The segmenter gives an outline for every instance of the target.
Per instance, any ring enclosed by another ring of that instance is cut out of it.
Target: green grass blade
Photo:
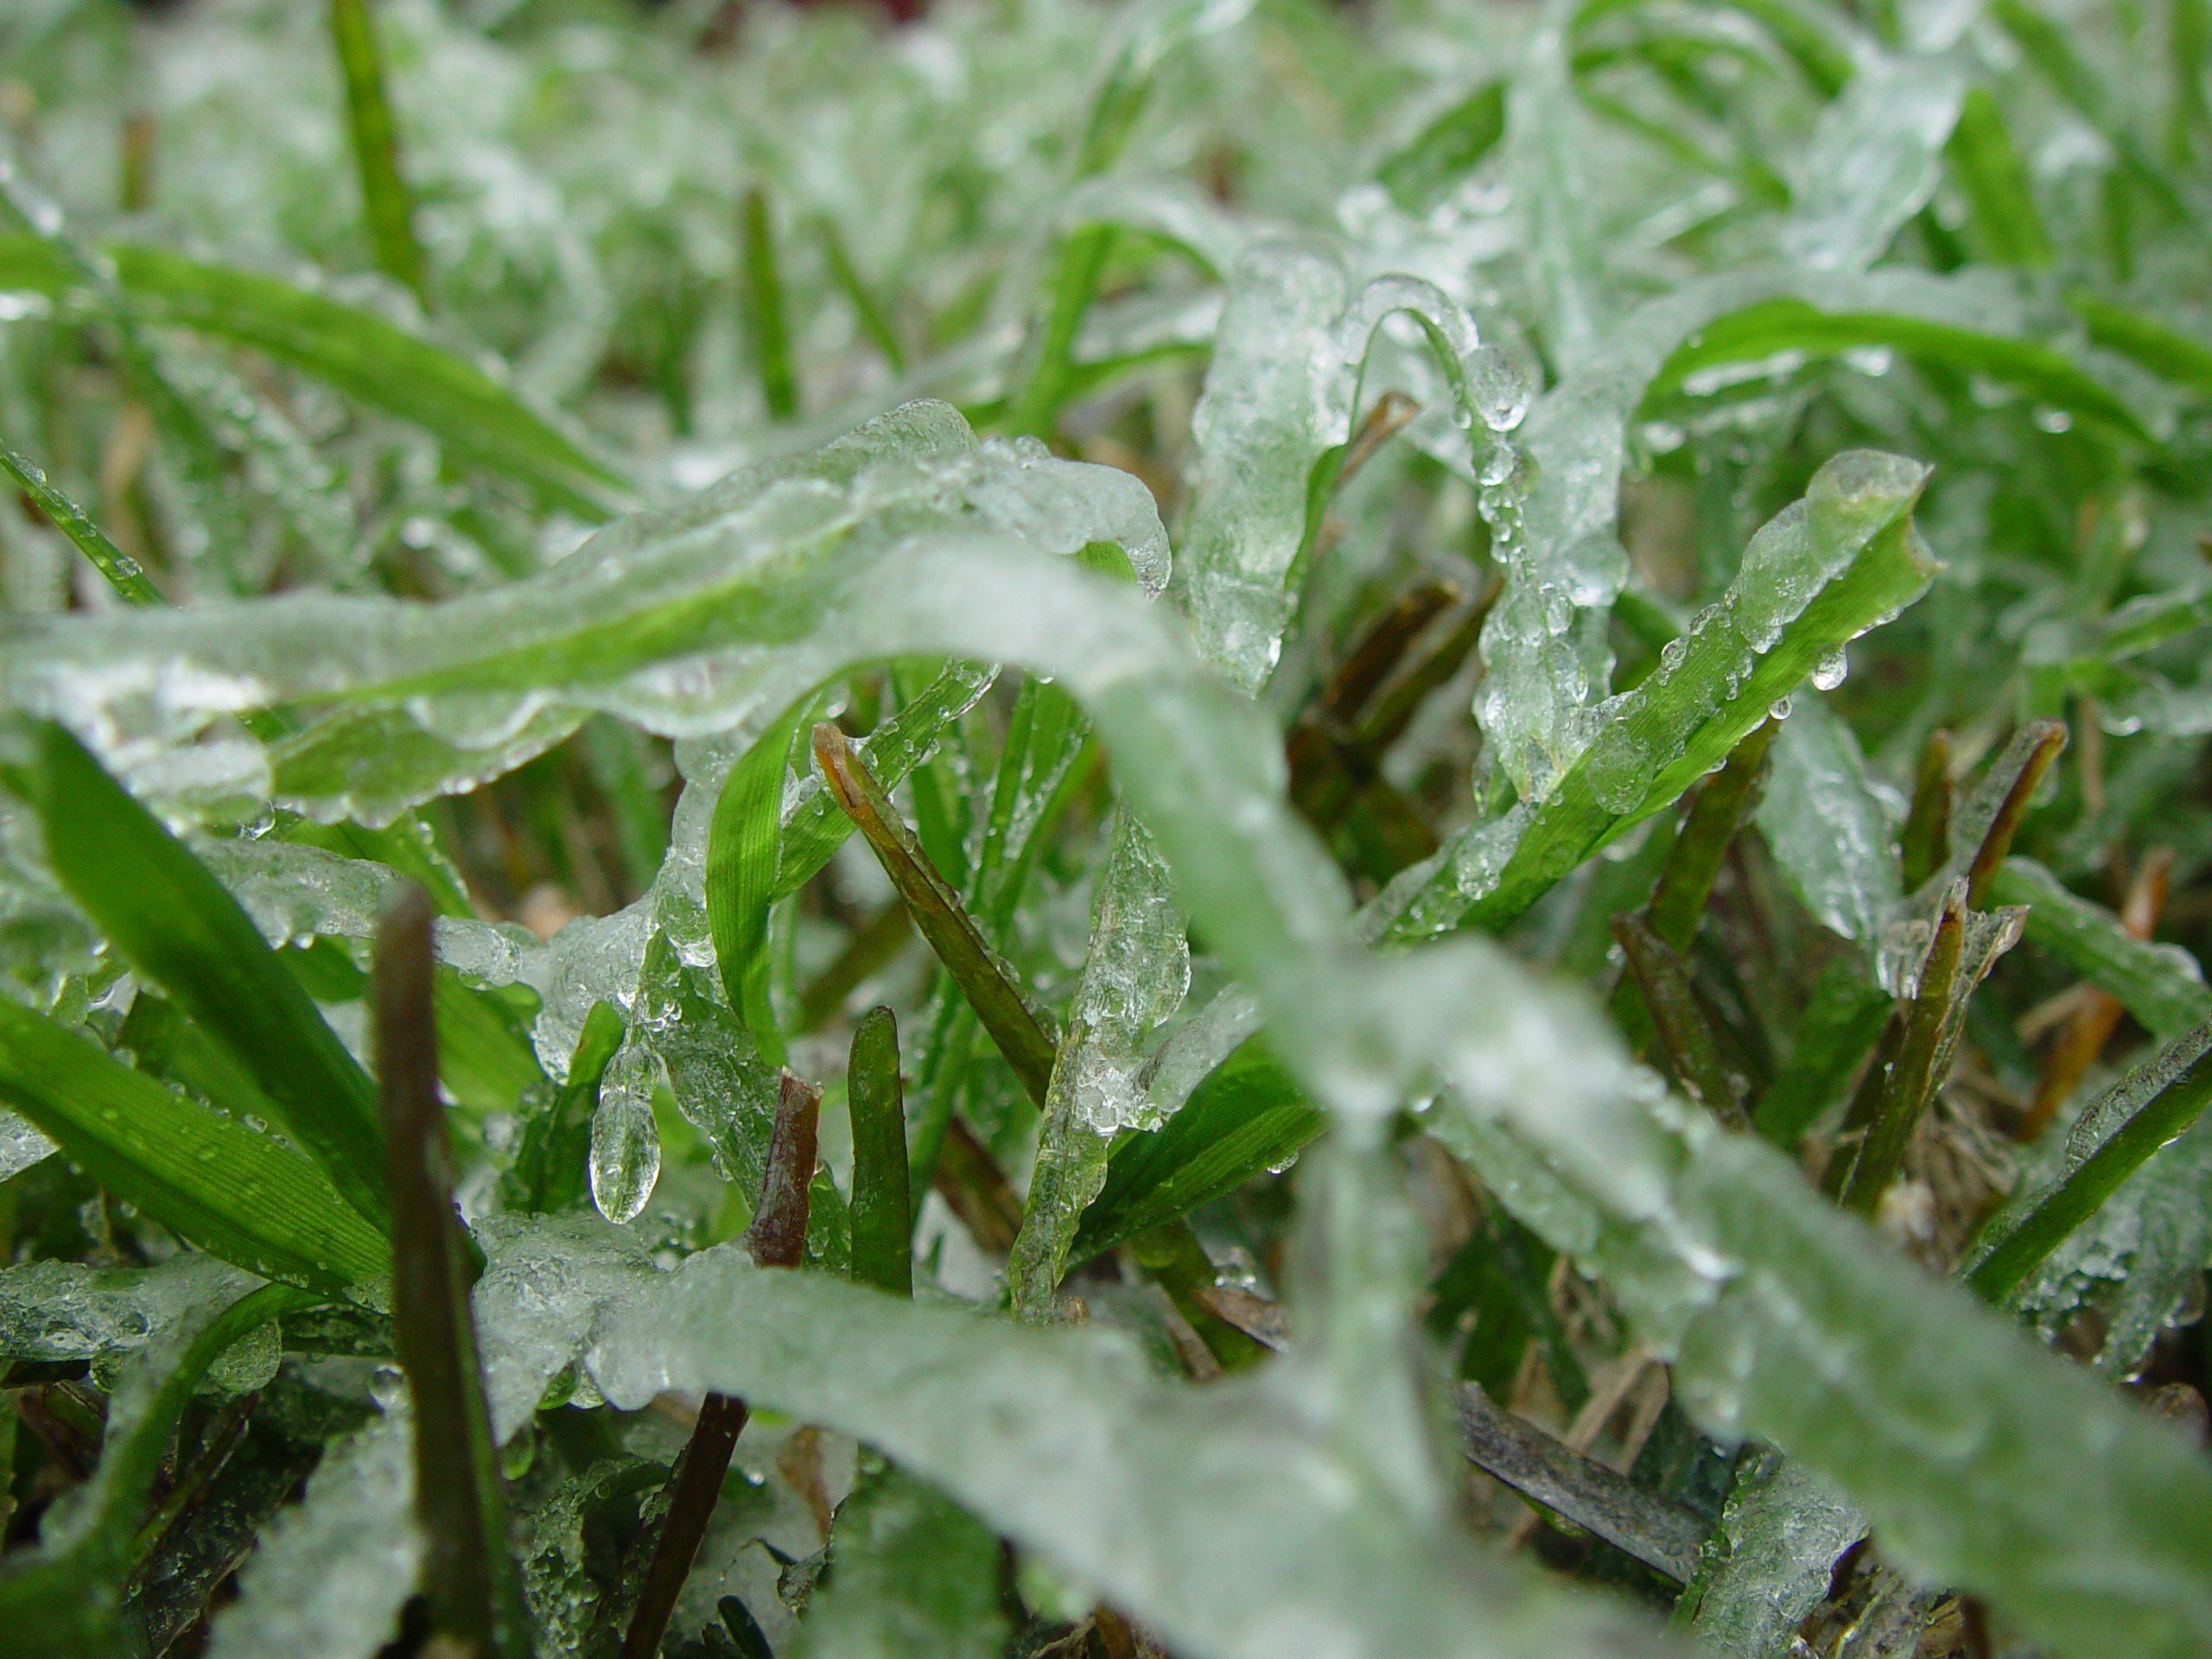
[[[329,0],[328,26],[345,83],[350,141],[377,268],[428,304],[421,247],[415,235],[412,199],[402,173],[398,138],[386,90],[385,65],[370,0]]]
[[[1466,922],[1494,931],[1508,924],[1585,858],[1672,800],[1725,757],[1832,651],[1893,614],[1924,590],[1936,567],[1910,519],[1928,471],[1898,458],[1856,451],[1834,460],[1815,475],[1804,499],[1755,536],[1728,596],[1708,611],[1648,678],[1618,700],[1611,717],[1522,824],[1493,875],[1477,868],[1464,877],[1455,873],[1459,859],[1482,854],[1484,825],[1442,854],[1443,863],[1391,896],[1403,906],[1393,927],[1405,938]]]
[[[528,1211],[556,1212],[582,1202],[587,1195],[590,1125],[601,1077],[623,1041],[627,1028],[612,1005],[599,1001],[587,1015],[564,1080],[542,1110],[525,1120],[515,1159],[501,1185],[507,1207]]]
[[[544,504],[599,520],[627,490],[625,481],[479,365],[397,324],[321,294],[256,272],[197,261],[170,251],[141,244],[106,247],[119,290],[144,321],[178,326],[254,348],[360,401],[431,432],[462,459],[522,482]],[[0,283],[59,296],[76,280],[67,264],[29,237],[0,238]]]
[[[1424,214],[1445,199],[1499,142],[1505,130],[1505,83],[1495,79],[1480,86],[1433,119],[1405,145],[1390,155],[1377,169],[1376,177],[1401,207],[1411,213]]]
[[[1787,1059],[1760,1096],[1753,1118],[1757,1132],[1778,1147],[1790,1148],[1843,1090],[1856,1066],[1879,1038],[1892,1010],[1892,999],[1870,980],[1862,964],[1847,957],[1833,962],[1815,982],[1800,1020]]]
[[[1996,100],[1986,87],[1975,85],[1967,90],[1956,126],[1946,150],[1946,160],[1968,205],[1968,232],[1986,258],[1996,263],[2037,268],[2050,265],[2055,255],[2032,193],[2025,164],[2012,142]]]
[[[216,878],[115,781],[67,730],[49,721],[39,730],[35,797],[54,873],[135,969],[162,988],[249,1071],[282,1115],[283,1127],[321,1166],[355,1211],[380,1227],[387,1214],[372,1085],[296,979]]]
[[[2212,347],[2146,315],[2084,289],[2069,292],[2066,303],[2082,319],[2093,343],[2126,357],[2155,374],[2202,397],[2212,397]]]
[[[888,1007],[872,1008],[856,1026],[851,1044],[848,1077],[848,1104],[854,1153],[851,1205],[853,1278],[901,1297],[912,1294],[912,1219],[907,1149],[896,1020]]]
[[[2182,950],[2130,937],[2113,913],[2070,891],[2048,868],[2024,857],[2005,860],[1991,881],[1988,895],[1996,905],[2030,906],[2024,936],[2119,999],[2151,1033],[2163,1036],[2183,1031],[2212,1013],[2212,997],[2194,960]]]
[[[704,884],[709,923],[715,950],[717,969],[732,1007],[738,1011],[771,1064],[781,1064],[782,1042],[770,1001],[768,930],[780,863],[781,810],[788,759],[798,718],[810,699],[803,698],[771,721],[731,770],[716,800],[708,836]]]
[[[83,511],[49,482],[41,468],[0,444],[0,467],[126,601],[135,605],[161,605],[167,602],[137,561],[122,553]]]
[[[1679,957],[1639,915],[1629,914],[1615,918],[1614,933],[1624,953],[1627,969],[1656,1028],[1662,1052],[1686,1093],[1732,1128],[1748,1127],[1737,1090],[1725,1065],[1713,1030],[1697,1001],[1688,972]]]
[[[787,422],[798,416],[800,399],[791,359],[789,323],[766,195],[763,188],[756,184],[747,191],[742,205],[741,238],[745,274],[746,308],[756,368],[770,419]]]
[[[390,1271],[385,1240],[344,1202],[321,1172],[289,1147],[227,1116],[199,1106],[19,1005],[0,998],[0,1096],[61,1146],[67,1154],[102,1185],[206,1251],[264,1276],[325,1294],[345,1294]]]
[[[1871,1216],[1896,1174],[1926,1104],[1942,1080],[1937,1067],[1943,1033],[1955,1002],[1962,1001],[1957,984],[1966,925],[1965,896],[1955,886],[1947,899],[1917,976],[1916,988],[1906,1011],[1897,1055],[1889,1071],[1856,1158],[1853,1160],[1840,1198],[1845,1207]]]
[[[1327,1126],[1327,1116],[1257,1039],[1249,1039],[1210,1075],[1161,1128],[1133,1134],[1116,1148],[1109,1162],[1106,1183],[1083,1215],[1067,1256],[1070,1261],[1084,1261],[1240,1187],[1256,1175],[1287,1165]]]
[[[1055,1058],[1055,1041],[1007,968],[999,961],[954,891],[938,875],[887,795],[835,725],[821,721],[813,729],[814,758],[841,805],[860,830],[912,914],[917,929],[944,964],[1025,1089],[1039,1108],[1045,1104]]]
[[[2000,1302],[2155,1153],[2188,1128],[2212,1098],[2212,1024],[2187,1032],[2083,1111],[2070,1134],[2064,1166],[2056,1176],[2024,1199],[2009,1205],[1972,1249],[1963,1279],[1968,1287],[1993,1302]]]
[[[1756,304],[1707,324],[1668,359],[1645,393],[1648,410],[1692,391],[1695,378],[1734,365],[1763,363],[1785,353],[1800,353],[1809,361],[1831,359],[1856,347],[1882,347],[2003,383],[2037,404],[2061,410],[2118,439],[2146,446],[2152,441],[2135,411],[2118,395],[2052,347],[1918,317],[1876,312],[1828,310],[1798,298],[1777,298]]]

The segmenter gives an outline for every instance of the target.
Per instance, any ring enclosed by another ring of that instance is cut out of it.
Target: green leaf
[[[60,1144],[68,1156],[103,1186],[207,1252],[264,1276],[325,1294],[351,1294],[391,1271],[385,1240],[346,1204],[316,1166],[281,1142],[172,1092],[145,1074],[121,1065],[91,1043],[7,1000],[0,998],[0,1096]]]
[[[1770,299],[1708,323],[1670,355],[1645,392],[1645,407],[1656,410],[1675,396],[1697,396],[1700,388],[1727,385],[1732,366],[1767,365],[1777,359],[1824,361],[1856,347],[1884,347],[1996,381],[2037,404],[2063,410],[2115,438],[2145,445],[2152,441],[2137,415],[2120,397],[2060,353],[2046,346],[1918,317],[1882,313],[1827,309],[1798,298]]]
[[[105,772],[81,743],[57,723],[40,727],[33,791],[54,873],[132,967],[163,990],[253,1076],[289,1135],[316,1161],[356,1211],[378,1227],[388,1216],[372,1084],[294,976],[218,880]]]
[[[715,802],[708,836],[704,885],[709,925],[715,945],[717,969],[731,1006],[744,1020],[770,1064],[780,1065],[784,1048],[769,995],[768,925],[780,863],[781,812],[787,761],[797,721],[810,699],[800,699],[769,722],[728,775]]]
[[[2050,871],[2032,861],[2017,856],[2005,860],[1991,883],[1989,899],[1997,905],[2029,906],[2024,936],[2113,995],[2152,1033],[2164,1036],[2183,1031],[2212,1013],[2212,996],[2194,959],[2179,948],[2137,939],[2126,933],[2113,912],[2070,892]]]
[[[179,326],[257,349],[372,406],[424,428],[467,460],[525,484],[544,502],[596,520],[626,487],[620,477],[530,408],[507,386],[463,357],[376,315],[281,280],[240,269],[198,262],[172,251],[143,245],[116,245],[105,249],[121,290],[146,321]],[[28,237],[0,238],[0,284],[60,296],[76,283],[75,274],[45,247]]]
[[[912,1295],[912,1209],[897,1026],[890,1008],[872,1008],[855,1027],[850,1048],[847,1096],[854,1159],[851,1185],[852,1270],[855,1280],[903,1297]]]
[[[1069,1260],[1081,1262],[1236,1189],[1255,1175],[1286,1166],[1327,1126],[1327,1117],[1258,1039],[1249,1039],[1206,1078],[1161,1128],[1132,1134],[1113,1152],[1103,1187],[1086,1210],[1070,1248]]]

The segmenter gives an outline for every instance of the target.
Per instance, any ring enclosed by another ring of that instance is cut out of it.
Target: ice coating
[[[138,1351],[192,1309],[232,1301],[262,1282],[242,1270],[206,1255],[186,1252],[153,1268],[98,1268],[50,1259],[0,1268],[0,1352],[13,1359],[58,1361],[104,1361]]]
[[[1795,1465],[1770,1450],[1732,1491],[1719,1527],[1730,1548],[1705,1586],[1690,1626],[1691,1633],[1711,1650],[1755,1656],[1787,1653],[1804,1618],[1827,1597],[1836,1560],[1867,1529],[1864,1515]]]
[[[1770,752],[1770,776],[1756,815],[1760,831],[1788,880],[1813,915],[1847,939],[1874,940],[1902,899],[1894,842],[1901,815],[1893,794],[1874,784],[1849,728],[1816,696],[1796,699],[1796,716],[1776,737]]]
[[[371,1659],[391,1637],[402,1605],[415,1589],[423,1545],[413,1513],[412,1439],[404,1409],[387,1415],[329,1449],[308,1481],[305,1500],[279,1514],[241,1570],[238,1599],[218,1612],[208,1652],[217,1659]]]
[[[1897,231],[1933,194],[1941,168],[1942,152],[1957,122],[1966,82],[1955,64],[1933,58],[1871,55],[1863,60],[1842,94],[1823,110],[1802,162],[1802,180],[1792,213],[1781,230],[1784,254],[1817,270],[1864,270],[1884,253]]]
[[[0,1108],[0,1181],[38,1163],[58,1150],[56,1144],[17,1112]]]

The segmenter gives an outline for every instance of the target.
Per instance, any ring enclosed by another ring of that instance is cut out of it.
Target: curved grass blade
[[[53,872],[133,967],[162,988],[248,1071],[281,1115],[283,1128],[315,1160],[358,1214],[381,1228],[388,1216],[372,1085],[295,977],[217,879],[112,779],[78,740],[57,723],[39,728],[35,794]]]
[[[1645,392],[1647,409],[1681,394],[1694,395],[1701,379],[1735,365],[1764,363],[1784,353],[1798,353],[1807,359],[1826,359],[1857,347],[1886,347],[1907,356],[1922,357],[2012,386],[2025,398],[2063,410],[2120,440],[2147,446],[2152,440],[2136,413],[2118,396],[2052,347],[1916,317],[1869,312],[1826,310],[1804,300],[1777,297],[1715,320],[1673,353]]]
[[[2184,1132],[2212,1099],[2212,1023],[2188,1031],[2083,1111],[2069,1134],[2064,1165],[2056,1176],[2030,1195],[2011,1203],[1976,1243],[1962,1276],[1968,1287],[1993,1302],[2002,1302],[2060,1243],[2079,1228],[2152,1154]]]
[[[351,145],[377,267],[428,305],[422,251],[414,231],[412,199],[401,171],[398,140],[385,86],[385,66],[370,0],[329,0],[328,25],[345,84]]]
[[[1946,149],[1946,158],[1968,205],[1968,232],[1986,257],[1997,263],[2031,267],[2048,266],[2054,257],[2050,241],[2031,190],[2026,167],[2007,130],[1997,101],[1986,86],[1972,86],[1965,92],[1956,125]]]
[[[2083,289],[2068,293],[2067,303],[2082,319],[2094,344],[2124,356],[2168,381],[2196,392],[2201,397],[2212,397],[2212,347],[2148,316]]]
[[[896,1020],[890,1009],[880,1007],[870,1010],[857,1024],[851,1043],[847,1096],[854,1153],[851,1207],[853,1278],[898,1296],[912,1295],[912,1223],[908,1162]]]
[[[1482,84],[1433,118],[1407,143],[1389,156],[1377,169],[1376,178],[1403,210],[1423,215],[1441,202],[1494,148],[1504,134],[1506,86],[1501,79]]]
[[[3,445],[0,445],[0,467],[126,601],[137,605],[160,605],[167,602],[137,561],[122,553],[78,506],[50,483],[41,469]]]
[[[346,1294],[390,1271],[390,1257],[382,1237],[345,1203],[315,1165],[274,1139],[171,1092],[149,1076],[118,1063],[89,1042],[6,999],[0,999],[0,1096],[60,1145],[71,1160],[105,1187],[207,1252],[262,1275],[323,1294]]]

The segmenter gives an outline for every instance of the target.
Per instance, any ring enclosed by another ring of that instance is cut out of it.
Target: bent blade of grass
[[[324,1294],[349,1294],[390,1272],[390,1257],[382,1237],[346,1204],[316,1166],[284,1144],[167,1090],[149,1076],[111,1059],[93,1045],[11,1001],[0,999],[0,1096],[57,1142],[69,1157],[102,1185],[209,1253],[264,1276]]]
[[[1936,568],[1910,518],[1928,469],[1895,457],[1854,451],[1829,462],[1814,478],[1804,498],[1755,535],[1736,580],[1649,677],[1605,706],[1599,730],[1542,801],[1498,823],[1476,825],[1432,863],[1407,873],[1380,903],[1395,936],[1411,938],[1465,923],[1495,931],[1510,922],[1578,863],[1669,802],[1725,758],[1827,654],[1903,608],[1925,589]]]
[[[345,84],[350,140],[371,243],[378,267],[428,306],[422,250],[415,233],[412,197],[402,172],[397,133],[386,90],[385,63],[370,0],[329,0],[328,27]]]
[[[369,1080],[301,986],[219,880],[103,769],[79,741],[58,723],[39,728],[34,791],[53,872],[133,967],[161,987],[247,1070],[283,1116],[283,1125],[362,1217],[380,1226],[388,1214],[382,1181],[382,1149]]]

